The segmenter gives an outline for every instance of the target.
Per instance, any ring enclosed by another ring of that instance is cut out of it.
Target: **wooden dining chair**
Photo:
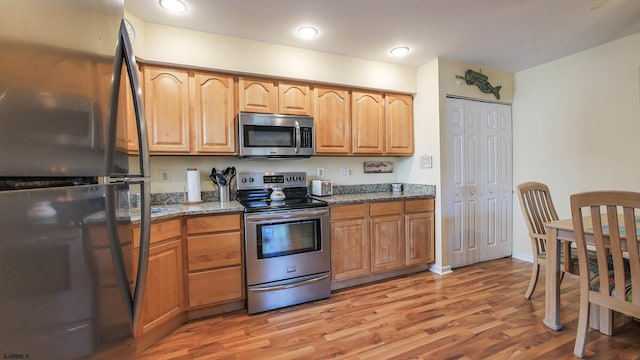
[[[591,306],[596,304],[600,315],[600,326],[612,327],[612,311],[620,312],[635,318],[640,318],[640,256],[638,240],[640,236],[637,229],[640,213],[640,193],[623,191],[598,191],[571,195],[570,199],[572,218],[579,262],[580,272],[589,276],[580,276],[580,295],[579,316],[574,355],[581,358],[584,356]],[[595,248],[597,264],[597,272],[590,274],[587,245],[588,238]],[[590,217],[590,221],[583,218]]]
[[[558,216],[556,211],[548,188],[545,184],[538,182],[525,182],[517,186],[519,199],[522,211],[527,224],[531,240],[533,255],[533,267],[529,286],[525,293],[525,298],[530,299],[535,289],[540,271],[540,265],[546,266],[546,244],[547,236],[544,224],[548,222],[558,220]],[[561,263],[562,277],[566,271],[578,275],[577,256],[575,249],[571,249],[568,242],[563,242],[561,249]]]

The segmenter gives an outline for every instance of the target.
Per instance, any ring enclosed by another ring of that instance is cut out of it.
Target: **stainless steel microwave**
[[[315,154],[315,142],[314,119],[308,116],[269,114],[240,112],[238,116],[238,131],[239,157],[287,158],[292,157],[309,157]]]

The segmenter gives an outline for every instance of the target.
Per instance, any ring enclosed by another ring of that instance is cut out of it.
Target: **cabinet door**
[[[139,336],[150,331],[163,323],[185,311],[182,246],[181,238],[150,247],[147,279],[142,308],[141,320],[136,330],[134,335]],[[138,250],[136,250],[134,257],[134,267],[137,263]]]
[[[199,153],[213,153],[236,154],[234,105],[234,81],[233,76],[204,73],[195,73],[193,84],[193,97],[192,101],[193,111],[193,122],[195,129],[195,136],[196,140],[195,151]]]
[[[418,213],[405,215],[406,256],[406,265],[434,262],[434,231],[435,227],[434,220],[434,213],[429,212],[427,213]]]
[[[189,117],[188,80],[187,71],[144,66],[145,93],[145,107],[149,141],[149,148],[151,152],[160,153],[186,153],[190,151]]]
[[[317,154],[349,154],[351,151],[351,124],[349,94],[348,90],[336,88],[318,86],[314,90],[314,112],[316,147]]]
[[[332,280],[341,280],[364,275],[369,273],[370,264],[368,230],[367,221],[363,218],[337,221],[331,223],[331,247],[332,253],[331,260]]]
[[[202,306],[236,300],[240,300],[244,299],[243,271],[239,265],[234,267],[191,273],[188,276],[189,292],[189,308],[194,308]]]
[[[198,271],[210,268],[216,268],[228,266],[240,265],[241,261],[242,251],[241,247],[242,241],[241,232],[233,232],[229,233],[222,233],[199,235],[192,235],[187,238],[188,256],[188,271]]]
[[[384,150],[384,104],[382,94],[378,93],[358,92],[354,91],[352,94],[352,118],[353,154],[382,154]]]
[[[280,114],[301,115],[312,115],[311,98],[311,93],[309,85],[296,83],[278,82],[278,110]]]
[[[263,80],[244,78],[240,77],[239,80],[239,110],[247,112],[272,113],[276,113],[278,108],[277,97],[277,90],[275,82],[272,80]]]
[[[413,99],[411,95],[407,95],[385,94],[385,110],[386,142],[385,153],[396,155],[412,155],[414,151],[413,111]]]
[[[390,215],[371,217],[371,272],[389,270],[399,268],[405,266],[405,252],[403,220],[401,213],[394,215]]]

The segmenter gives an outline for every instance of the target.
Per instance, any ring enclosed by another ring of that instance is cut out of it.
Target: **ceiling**
[[[515,72],[572,54],[640,31],[640,0],[365,0],[182,0],[190,6],[185,14],[171,15],[158,6],[158,0],[124,0],[128,12],[147,22],[308,49],[365,59],[411,66],[420,66],[438,57],[450,59],[501,70]],[[295,37],[296,28],[303,25],[313,25],[319,29],[319,36],[310,42]],[[400,58],[390,55],[389,50],[396,46],[407,46],[411,48],[410,54]]]

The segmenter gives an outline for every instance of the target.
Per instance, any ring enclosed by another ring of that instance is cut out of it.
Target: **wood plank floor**
[[[530,263],[508,258],[455,269],[452,275],[441,276],[427,272],[333,293],[329,299],[250,316],[241,311],[186,324],[140,355],[142,360],[209,359],[325,359],[332,358],[355,359],[571,359],[577,324],[579,294],[577,277],[567,275],[562,283],[561,308],[563,331],[553,331],[543,326],[544,308],[544,273],[531,300],[526,300],[523,295],[527,287],[531,269]],[[592,359],[640,359],[640,323],[618,315],[615,319],[614,336],[609,337],[592,330],[589,334],[586,356]]]

